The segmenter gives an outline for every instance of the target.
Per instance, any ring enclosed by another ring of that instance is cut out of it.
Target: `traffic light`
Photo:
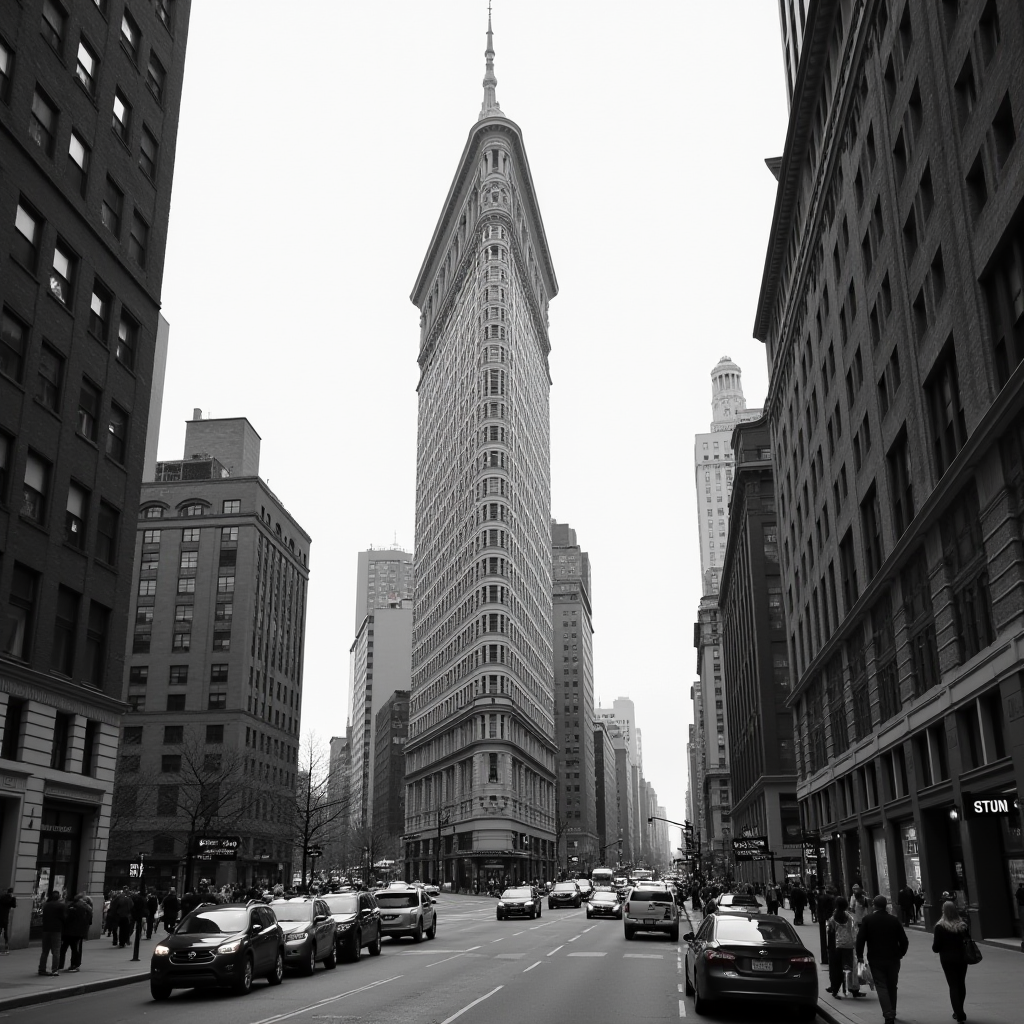
[[[694,832],[694,825],[688,820],[684,820],[684,824],[682,829],[685,846],[687,850],[691,850],[693,846]]]

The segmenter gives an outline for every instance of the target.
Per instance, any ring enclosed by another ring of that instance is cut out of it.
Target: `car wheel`
[[[284,960],[283,953],[279,950],[276,955],[274,966],[270,974],[268,974],[267,979],[270,985],[279,985],[283,981],[284,973]]]
[[[151,995],[154,1001],[163,1001],[169,998],[171,994],[171,987],[151,982]]]
[[[688,969],[684,967],[684,980],[685,994],[692,996],[694,993],[694,989],[690,979]]]
[[[592,914],[589,908],[586,914],[587,919],[591,919],[592,918]]]
[[[423,931],[422,919],[419,919],[416,924],[416,928],[413,934],[413,941],[418,944],[422,941],[424,932]]]
[[[381,954],[382,946],[380,931],[378,927],[377,935],[374,942],[370,944],[368,948],[371,956],[378,956]]]
[[[670,931],[669,936],[670,940],[674,943],[678,943],[679,939],[679,928],[677,923]]]
[[[701,996],[698,985],[697,975],[695,970],[693,987],[694,987],[693,1003],[695,1013],[702,1015],[707,1014],[710,1010],[710,1005],[709,1001]]]
[[[436,913],[433,918],[432,923],[430,927],[426,932],[426,936],[428,940],[433,940],[436,935],[437,926]]]
[[[253,962],[251,957],[246,955],[242,974],[237,979],[235,983],[235,992],[239,995],[248,995],[252,988],[253,978]]]
[[[627,926],[624,929],[624,935],[626,940],[630,941],[634,939],[634,930]]]
[[[308,962],[303,965],[303,973],[309,976],[313,975],[315,971],[316,961],[316,954],[315,945],[311,945]]]
[[[549,910],[555,909],[554,908],[554,904],[550,901],[549,900],[548,906]]]
[[[356,962],[360,959],[362,944],[362,937],[360,932],[354,932],[350,944],[347,955],[347,959],[351,962]]]
[[[332,943],[330,952],[323,962],[325,968],[331,970],[335,969],[337,965],[337,953],[335,945]]]
[[[499,910],[497,911],[496,912],[496,920],[499,921],[503,920],[503,916],[500,910]]]
[[[536,917],[536,910],[535,906],[530,908],[529,917],[531,919],[535,919]]]

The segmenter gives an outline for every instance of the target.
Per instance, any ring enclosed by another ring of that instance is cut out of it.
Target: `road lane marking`
[[[504,987],[500,985],[490,992],[478,998],[441,1022],[441,1024],[450,1024],[468,1010],[492,996]]]
[[[594,928],[596,926],[591,926],[587,928],[586,928],[582,934],[585,934]]]
[[[497,939],[491,940],[492,944],[500,941],[504,941],[505,936]]]
[[[548,953],[546,956],[550,956],[552,955],[562,948],[563,948],[564,944],[557,947]]]
[[[684,1019],[687,1015],[685,1005],[685,1000],[681,999],[679,1001],[679,1017]]]
[[[522,973],[526,973],[542,963],[542,961],[537,961],[529,967],[525,969]]]
[[[579,937],[582,937],[579,935],[573,937],[568,939],[567,941],[570,942],[576,941]]]
[[[630,954],[623,954],[623,958],[652,959],[662,959],[664,958],[662,954],[639,954],[634,953]]]
[[[677,992],[682,993],[683,991],[683,987],[681,983],[677,985]]]
[[[513,937],[520,936],[518,935],[524,934],[524,931],[519,931],[521,932],[513,933]]]
[[[432,963],[426,966],[429,968],[445,962],[461,957],[465,955],[464,953],[460,953],[454,955]]]
[[[586,952],[572,952],[566,955],[569,957],[603,957],[608,954],[605,952],[595,952],[590,951]]]
[[[295,1010],[254,1021],[253,1024],[272,1024],[298,1015],[308,1011],[339,1000],[351,995],[361,993],[399,979],[403,975],[398,975],[390,978],[380,980],[352,990],[329,997]]]
[[[467,952],[467,953],[481,948],[481,947],[482,946],[478,945],[473,947],[469,947],[464,951]]]
[[[524,957],[526,953],[510,953],[506,954],[500,954],[496,955],[496,959],[514,960],[518,960]]]

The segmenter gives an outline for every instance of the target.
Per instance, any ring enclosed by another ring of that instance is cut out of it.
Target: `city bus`
[[[595,888],[604,887],[611,888],[613,885],[614,873],[611,868],[601,867],[592,869],[591,880]]]

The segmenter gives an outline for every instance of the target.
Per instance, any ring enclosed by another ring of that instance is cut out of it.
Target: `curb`
[[[0,998],[0,1012],[30,1005],[41,1004],[69,997],[146,981],[150,976],[148,970],[143,974],[104,979],[77,984],[51,990],[42,990],[18,996]]]

